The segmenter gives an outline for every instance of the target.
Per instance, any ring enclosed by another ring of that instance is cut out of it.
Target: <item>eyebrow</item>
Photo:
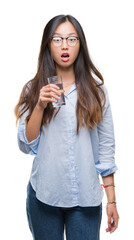
[[[52,35],[61,35],[63,34],[57,33],[56,32]],[[78,35],[75,33],[70,33],[67,35]]]

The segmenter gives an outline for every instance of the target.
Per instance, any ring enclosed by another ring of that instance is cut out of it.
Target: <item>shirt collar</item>
[[[64,96],[68,96],[70,94],[77,88],[78,84],[74,83],[70,89],[67,95]]]

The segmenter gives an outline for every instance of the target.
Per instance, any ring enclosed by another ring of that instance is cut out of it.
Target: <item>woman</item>
[[[114,159],[114,133],[111,109],[107,91],[103,78],[90,59],[84,33],[78,21],[73,17],[69,15],[59,15],[49,21],[44,30],[40,51],[36,76],[24,86],[18,103],[15,109],[17,120],[19,119],[18,134],[18,142],[20,150],[30,154],[35,155],[29,182],[27,189],[27,200],[26,204],[27,208],[28,223],[34,239],[39,240],[64,240],[64,225],[65,223],[66,240],[99,240],[102,211],[102,202],[103,192],[99,180],[99,173],[102,177],[108,200],[107,208],[108,222],[108,227],[106,231],[112,233],[117,228],[118,222],[118,213],[116,207],[116,203],[114,187],[114,174],[117,169]],[[53,84],[48,84],[47,77],[61,75],[63,80],[64,95],[66,104],[58,108],[58,112],[52,105],[52,102],[56,102],[60,97],[60,92],[58,87]]]

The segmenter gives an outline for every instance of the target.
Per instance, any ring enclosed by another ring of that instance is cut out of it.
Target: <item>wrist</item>
[[[108,200],[107,205],[112,204],[116,204],[116,201],[109,201]]]
[[[38,101],[36,105],[36,109],[39,111],[42,111],[43,112],[45,108],[44,107],[42,103],[40,102],[42,101]]]
[[[107,192],[107,202],[111,202],[116,201],[116,196],[114,192],[109,192],[111,191]]]
[[[101,185],[102,189],[104,188],[107,196],[107,201],[110,202],[116,201],[115,188],[115,187],[114,183],[110,183],[108,184],[103,185],[102,183],[102,187]]]
[[[108,201],[106,205],[106,207],[112,206],[116,207],[117,202],[115,201]]]

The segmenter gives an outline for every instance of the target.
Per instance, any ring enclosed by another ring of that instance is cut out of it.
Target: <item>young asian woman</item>
[[[108,226],[106,231],[111,233],[115,231],[118,225],[119,216],[116,206],[116,199],[114,187],[114,174],[117,169],[114,158],[115,148],[114,128],[110,103],[107,89],[104,83],[104,79],[93,63],[90,57],[83,29],[78,21],[72,15],[58,15],[50,20],[47,24],[44,29],[39,55],[37,72],[34,78],[25,84],[22,90],[19,101],[15,108],[15,112],[16,116],[19,121],[18,130],[18,143],[20,150],[27,154],[34,154],[34,159],[30,177],[27,189],[27,194],[26,207],[29,226],[34,239],[39,240],[64,240],[64,225],[65,227],[67,240],[99,240],[102,214],[102,205],[103,191],[100,184],[99,175],[101,175],[106,191],[108,202],[107,206]],[[67,103],[57,109],[53,107],[52,102],[57,102],[61,94],[58,87],[54,84],[48,84],[47,78],[56,75],[62,76],[65,101]]]

